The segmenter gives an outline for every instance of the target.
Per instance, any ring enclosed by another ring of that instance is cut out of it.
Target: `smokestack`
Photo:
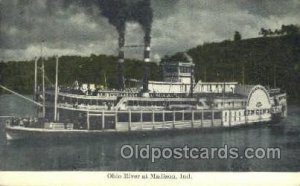
[[[146,32],[144,39],[144,64],[145,62],[144,69],[143,86],[143,92],[149,91],[148,90],[148,80],[150,72],[149,71],[149,67],[147,63],[151,62],[150,61],[151,44],[151,37],[149,32]]]
[[[119,36],[119,41],[118,39],[119,44],[119,48],[118,63],[117,72],[118,72],[117,76],[118,80],[118,88],[119,90],[123,90],[125,89],[124,76],[124,54],[125,38],[125,33],[120,33]]]
[[[129,0],[95,0],[96,4],[101,11],[101,15],[108,18],[109,23],[115,27],[118,32],[119,36],[119,48],[118,71],[118,88],[123,91],[125,87],[124,82],[123,72],[124,52],[125,35],[126,27],[126,22],[138,22],[141,26],[145,33],[145,41],[144,60],[147,64],[150,60],[150,44],[151,38],[150,36],[153,19],[153,10],[151,6],[151,0],[141,0],[137,1]],[[148,90],[148,83],[149,71],[148,67],[145,67],[145,74],[143,80],[143,90],[146,91]]]

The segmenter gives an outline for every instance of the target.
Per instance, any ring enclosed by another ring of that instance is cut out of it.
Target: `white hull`
[[[121,135],[142,134],[146,133],[150,134],[153,133],[153,134],[161,132],[166,132],[173,133],[183,131],[204,131],[208,129],[221,129],[251,126],[258,125],[264,125],[273,122],[270,120],[265,120],[267,121],[262,121],[250,123],[242,123],[229,126],[218,125],[214,125],[211,123],[205,122],[207,123],[201,123],[181,122],[177,122],[173,124],[169,123],[165,123],[163,126],[165,127],[147,127],[145,122],[144,124],[139,123],[135,124],[141,127],[133,127],[127,130],[106,129],[104,130],[70,130],[62,129],[64,130],[48,129],[34,128],[30,128],[15,126],[16,127],[10,126],[6,126],[6,137],[8,141],[22,140],[39,139],[55,140],[64,139],[69,139],[73,140],[79,137],[84,138],[88,138],[108,136]]]

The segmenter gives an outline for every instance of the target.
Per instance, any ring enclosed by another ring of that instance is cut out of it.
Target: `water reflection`
[[[111,171],[115,170],[122,171],[215,171],[270,171],[299,170],[299,165],[295,165],[295,161],[287,161],[291,156],[299,160],[300,148],[300,144],[299,139],[285,141],[277,140],[278,134],[271,131],[278,130],[271,127],[255,127],[251,128],[241,128],[241,129],[213,131],[205,133],[198,133],[145,137],[136,137],[132,136],[127,138],[117,139],[110,138],[106,139],[95,139],[75,141],[72,142],[68,141],[55,142],[47,141],[23,142],[1,145],[1,157],[0,166],[1,170],[84,170]],[[247,147],[270,147],[279,146],[285,149],[281,160],[235,159],[183,159],[179,160],[171,159],[166,160],[162,159],[158,160],[154,163],[147,159],[123,159],[120,154],[120,150],[123,144],[129,144],[133,146],[137,144],[141,147],[145,146],[149,144],[153,147],[182,147],[187,144],[191,147],[224,147],[225,144],[231,147],[237,147],[242,151]]]
[[[74,139],[71,141],[37,141],[13,143],[7,143],[5,139],[3,128],[3,122],[0,121],[0,153],[0,170],[16,170],[20,171],[41,170],[45,171],[54,170],[112,171],[116,170],[121,171],[300,171],[300,107],[289,107],[289,117],[284,121],[277,125],[267,125],[242,128],[219,130],[201,132],[161,133],[151,136],[131,136],[102,138],[86,140]],[[153,147],[182,147],[187,144],[190,147],[224,147],[225,144],[229,147],[237,147],[241,152],[248,147],[277,147],[281,148],[281,160],[261,159],[179,159],[161,159],[153,163],[148,159],[123,159],[120,154],[121,145],[128,144],[134,146],[136,143],[142,147],[149,144]],[[20,115],[25,114],[25,107],[14,109]],[[1,103],[0,111],[9,114],[13,111],[6,110]]]

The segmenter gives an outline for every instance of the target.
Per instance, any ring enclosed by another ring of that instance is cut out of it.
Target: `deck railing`
[[[110,129],[115,129],[119,131],[126,131],[149,130],[161,129],[176,128],[186,128],[209,127],[215,127],[222,126],[221,111],[219,110],[192,110],[168,111],[164,110],[160,111],[134,111],[131,110],[127,111],[102,111],[102,113],[95,113],[87,112],[87,130],[94,130],[91,123],[92,118],[96,119],[97,125],[100,125],[101,130]],[[99,129],[99,126],[95,128]]]

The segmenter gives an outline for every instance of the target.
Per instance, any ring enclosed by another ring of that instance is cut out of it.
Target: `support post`
[[[248,112],[249,111],[245,110],[244,116],[245,120],[244,118],[245,124],[248,124],[248,118],[247,114],[248,116]]]
[[[182,110],[182,121],[184,121],[184,110]]]
[[[131,129],[131,114],[132,116],[131,111],[130,109],[128,112],[129,117],[128,115],[128,131],[132,130]]]
[[[153,131],[155,128],[155,114],[153,110],[152,111],[152,119]]]
[[[58,108],[57,110],[57,121],[61,120],[60,119],[60,113]]]
[[[115,111],[115,126],[117,126],[117,123],[118,123],[118,111],[117,110]],[[117,128],[115,127],[115,128]]]
[[[175,122],[176,118],[175,114],[176,114],[174,110],[173,111],[173,128],[175,128]]]
[[[89,112],[87,112],[87,130],[90,130],[90,123],[89,116]]]
[[[105,128],[105,113],[103,109],[102,111],[102,130],[106,129]]]
[[[141,109],[140,116],[140,122],[143,130],[143,111]]]
[[[152,111],[152,122],[154,125],[155,121],[155,114],[153,110]]]
[[[191,114],[192,114],[191,118],[192,117],[191,127],[194,128],[194,110],[192,110]]]
[[[231,127],[231,122],[232,118],[231,114],[232,116],[231,111],[230,109],[229,112],[229,127]]]
[[[225,110],[221,111],[221,125],[223,128],[224,124],[225,117],[222,117],[226,114],[223,113],[224,111]]]
[[[214,127],[214,111],[212,109],[212,119],[211,123],[212,121],[211,126]]]
[[[162,126],[164,129],[165,125],[165,110],[163,110],[162,115],[162,123],[163,121]]]
[[[201,127],[203,127],[203,121],[204,117],[203,108],[201,111]]]

